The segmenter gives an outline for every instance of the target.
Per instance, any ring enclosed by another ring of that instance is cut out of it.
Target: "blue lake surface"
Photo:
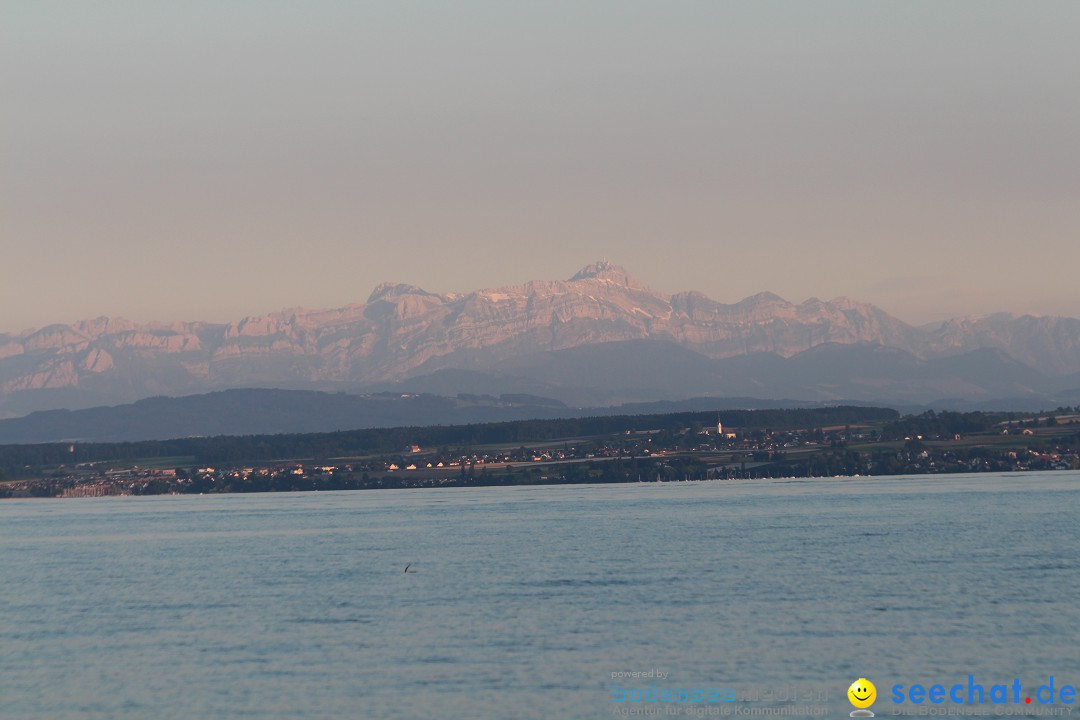
[[[0,719],[43,718],[598,718],[612,715],[613,672],[662,669],[670,686],[768,689],[791,685],[827,691],[831,717],[847,717],[846,687],[858,677],[877,683],[879,717],[892,684],[966,682],[969,674],[986,683],[1080,684],[1080,472],[1026,474],[202,496],[0,501]]]

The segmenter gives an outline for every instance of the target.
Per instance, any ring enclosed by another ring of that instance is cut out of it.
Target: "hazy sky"
[[[422,2],[227,0],[5,1],[0,8],[0,332],[106,314],[148,319],[228,320],[291,306],[323,307],[363,301],[380,280],[409,282],[434,291],[460,291],[537,279],[565,278],[590,261],[607,256],[662,292],[695,289],[727,303],[766,289],[795,301],[844,295],[875,303],[910,323],[1002,310],[1080,315],[1080,2],[828,2],[575,0]]]

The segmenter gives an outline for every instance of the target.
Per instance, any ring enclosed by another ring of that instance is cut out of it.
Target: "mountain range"
[[[930,326],[912,326],[869,304],[842,298],[791,303],[772,293],[761,293],[729,305],[692,291],[669,295],[652,291],[619,266],[598,261],[564,281],[540,281],[461,294],[434,294],[408,284],[383,283],[363,303],[329,310],[293,309],[228,323],[180,322],[138,324],[119,318],[101,318],[0,336],[0,417],[13,417],[40,410],[118,404],[158,395],[174,396],[250,387],[358,392],[531,393],[576,406],[671,400],[712,394],[825,401],[982,402],[997,398],[1070,399],[1080,387],[1080,319],[1003,314],[955,319]]]

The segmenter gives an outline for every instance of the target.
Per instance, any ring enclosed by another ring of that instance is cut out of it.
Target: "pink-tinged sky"
[[[587,262],[607,256],[662,292],[695,289],[726,302],[766,289],[795,301],[844,295],[871,302],[912,323],[1004,310],[1080,315],[1080,2],[766,2],[596,0],[389,2],[197,0],[188,2],[8,0],[0,11],[0,333],[103,314],[149,319],[227,320],[297,305],[316,307],[362,302],[380,280],[404,281],[437,291],[461,291],[534,279],[566,278]]]

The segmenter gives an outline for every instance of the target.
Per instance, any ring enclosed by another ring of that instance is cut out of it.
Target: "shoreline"
[[[489,482],[452,482],[429,485],[375,485],[351,488],[329,488],[215,491],[204,493],[181,492],[145,493],[112,493],[93,495],[18,495],[0,498],[0,502],[26,500],[95,500],[111,498],[184,497],[226,495],[302,494],[336,492],[449,490],[498,488],[563,487],[569,486],[592,487],[644,485],[648,486],[729,484],[765,484],[830,480],[865,480],[882,481],[890,479],[909,479],[939,477],[977,479],[987,477],[997,477],[1064,474],[1080,472],[1077,468],[1076,469],[994,470],[970,472],[911,473],[870,475],[788,476],[771,476],[650,481],[625,480],[560,482],[555,481],[507,483]]]

